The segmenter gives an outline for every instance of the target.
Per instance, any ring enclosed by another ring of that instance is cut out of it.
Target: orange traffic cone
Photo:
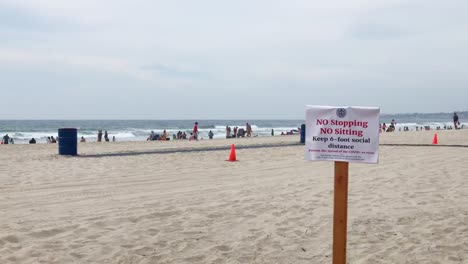
[[[235,146],[233,143],[231,146],[231,150],[229,158],[227,161],[233,162],[238,160],[236,160],[236,155]]]
[[[432,143],[433,144],[438,144],[438,141],[437,132],[434,136]]]

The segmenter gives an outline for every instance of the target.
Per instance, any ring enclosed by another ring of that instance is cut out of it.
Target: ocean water
[[[0,120],[0,133],[1,137],[6,134],[13,138],[16,143],[27,143],[31,138],[35,138],[38,143],[45,143],[47,137],[52,136],[57,137],[58,133],[58,128],[78,128],[78,137],[83,136],[88,141],[97,141],[97,130],[107,131],[110,139],[115,135],[116,141],[145,141],[148,137],[151,131],[161,135],[164,129],[171,137],[179,131],[185,132],[189,136],[192,131],[195,120]],[[287,131],[296,130],[305,121],[301,120],[197,120],[198,124],[200,138],[208,138],[209,131],[214,132],[214,138],[225,138],[225,134],[226,126],[245,128],[246,121],[250,123],[253,131],[253,136],[271,136],[271,129],[274,129],[276,135]]]
[[[195,121],[199,122],[200,138],[208,138],[208,134],[210,130],[214,133],[214,138],[225,138],[225,126],[244,128],[247,121],[251,124],[254,136],[271,136],[271,130],[273,129],[276,135],[293,130],[297,130],[300,125],[304,123],[304,120],[0,120],[0,136],[7,134],[14,139],[15,143],[27,143],[31,138],[35,138],[38,143],[45,143],[48,136],[52,136],[57,137],[58,129],[67,127],[78,128],[78,137],[84,136],[88,141],[96,141],[98,129],[107,130],[110,138],[115,136],[117,141],[145,141],[151,132],[160,133],[166,130],[169,135],[175,134],[179,131],[186,132],[189,136]],[[409,114],[381,115],[380,122],[390,123],[393,118],[397,123],[397,132],[405,126],[414,131],[416,127],[428,126],[435,130],[438,127],[453,126],[452,117],[453,113],[436,113],[434,114]],[[458,113],[460,120],[465,127],[468,127],[468,112]]]

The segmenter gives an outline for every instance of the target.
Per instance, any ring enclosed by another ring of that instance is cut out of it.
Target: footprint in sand
[[[231,249],[229,246],[225,245],[218,245],[220,246],[215,246],[214,249],[218,251],[224,251],[222,252],[230,251]]]
[[[19,243],[19,241],[18,237],[17,237],[13,235],[9,235],[4,237],[0,240],[1,243],[1,241],[5,241],[11,243]]]
[[[194,256],[186,258],[184,260],[190,263],[197,263],[201,262],[205,260],[205,256],[201,255],[197,255],[199,256]]]
[[[27,235],[37,238],[44,238],[54,236],[61,233],[65,232],[65,230],[61,229],[50,229],[48,230],[43,230],[38,232],[34,232]]]

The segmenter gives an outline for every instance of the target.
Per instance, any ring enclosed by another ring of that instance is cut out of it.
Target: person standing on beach
[[[392,120],[387,131],[388,132],[393,132],[395,131],[395,127],[396,123],[394,119],[392,119]]]
[[[198,122],[195,122],[194,124],[193,133],[192,131],[193,135],[193,138],[196,140],[198,140]]]
[[[98,132],[98,142],[101,142],[102,140],[102,130],[99,129]]]
[[[459,118],[456,112],[455,111],[453,116],[454,128],[457,129],[458,129],[459,119]]]
[[[274,129],[272,129],[271,132],[271,136],[274,136]]]
[[[108,134],[107,131],[105,131],[104,136],[104,140],[107,142],[109,142]]]
[[[213,139],[213,133],[210,129],[208,136],[209,136],[209,139]]]
[[[9,140],[10,138],[8,134],[6,134],[3,138],[3,144],[9,144]]]
[[[251,137],[252,131],[251,125],[248,123],[246,123],[246,125],[247,137]]]

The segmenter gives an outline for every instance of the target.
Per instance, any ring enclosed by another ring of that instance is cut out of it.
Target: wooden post
[[[334,193],[334,210],[333,233],[333,264],[346,264],[346,256],[347,234],[347,215],[348,193],[348,171],[349,163],[345,162],[335,161],[335,170]]]

